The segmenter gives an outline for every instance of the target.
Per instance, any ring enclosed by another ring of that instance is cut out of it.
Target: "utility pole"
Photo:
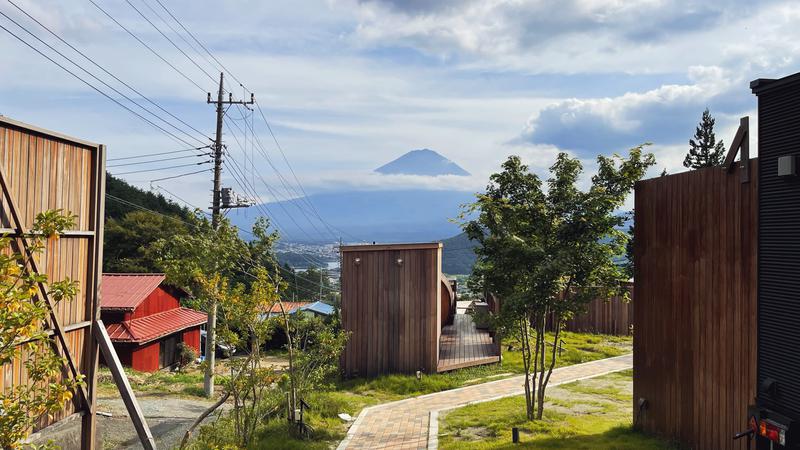
[[[224,100],[224,74],[220,72],[220,77],[217,100],[212,102],[211,93],[208,93],[207,104],[216,104],[216,131],[214,147],[214,168],[212,210],[212,227],[215,232],[219,226],[221,209],[221,179],[223,146],[222,139],[222,130],[225,111],[225,105],[239,104],[246,105],[254,103],[254,94],[251,93],[251,98],[249,102],[241,101],[234,101],[230,92],[228,101]],[[205,349],[207,365],[204,380],[204,387],[205,395],[210,398],[214,393],[215,355],[216,335],[215,331],[218,305],[216,298],[212,298],[208,314]]]

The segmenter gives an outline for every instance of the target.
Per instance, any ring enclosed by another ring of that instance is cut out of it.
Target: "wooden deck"
[[[466,314],[460,313],[455,315],[453,325],[445,326],[442,330],[440,341],[439,359],[437,371],[442,372],[467,367],[500,362],[500,353],[499,348],[494,342],[488,331],[476,329],[471,317]]]

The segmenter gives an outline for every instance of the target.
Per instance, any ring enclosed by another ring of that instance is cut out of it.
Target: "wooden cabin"
[[[430,243],[342,246],[342,287],[341,313],[343,328],[351,334],[342,357],[342,366],[346,376],[371,376],[388,373],[440,372],[476,365],[500,362],[500,347],[489,331],[477,329],[469,315],[457,311],[456,292],[451,283],[441,272],[442,256],[442,243]]]
[[[179,289],[164,284],[165,274],[103,274],[101,288],[101,316],[122,364],[142,372],[152,372],[175,365],[178,356],[177,345],[182,342],[190,346],[200,355],[200,327],[207,322],[207,314],[180,306],[180,298],[185,297],[186,293]]]

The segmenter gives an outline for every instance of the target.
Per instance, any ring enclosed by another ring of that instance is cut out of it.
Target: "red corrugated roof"
[[[310,302],[289,302],[283,301],[283,306],[286,312],[290,313],[296,309],[310,304]],[[281,309],[279,304],[275,303],[271,308],[269,312],[272,313],[281,313]]]
[[[112,341],[119,342],[145,343],[188,328],[206,323],[208,314],[182,307],[144,317],[118,323],[106,325],[107,331]]]
[[[108,309],[112,309],[133,310],[151,293],[160,286],[165,279],[165,274],[150,274],[108,273],[102,275],[101,292],[101,308]]]

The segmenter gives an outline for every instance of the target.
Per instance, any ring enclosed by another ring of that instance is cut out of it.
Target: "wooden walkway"
[[[442,372],[472,366],[500,362],[500,349],[494,342],[488,331],[478,330],[475,326],[470,315],[458,313],[454,317],[454,323],[443,328],[440,340],[439,361],[437,371]]]

